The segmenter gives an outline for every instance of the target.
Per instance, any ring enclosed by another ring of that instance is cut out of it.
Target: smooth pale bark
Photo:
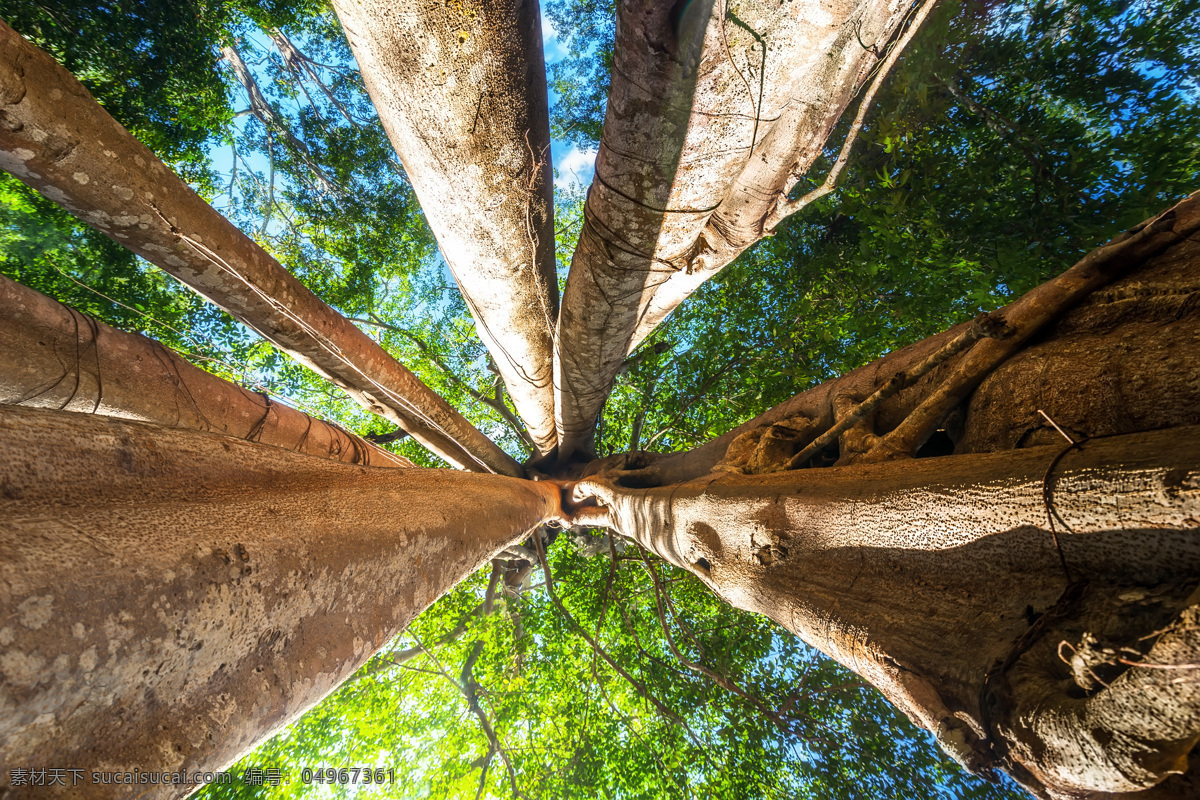
[[[53,59],[0,22],[0,166],[109,237],[173,275],[310,368],[334,382],[365,407],[399,425],[439,456],[463,468],[517,475],[523,473],[519,465],[360,330],[319,299],[266,252],[211,207],[99,106],[84,87]]]
[[[468,4],[426,0],[336,0],[334,5],[361,70],[363,80],[476,323],[478,334],[490,351],[540,455],[556,446],[552,384],[552,339],[559,303],[554,254],[552,172],[546,90],[538,0],[485,0]]]
[[[91,786],[90,771],[205,771],[223,768],[321,699],[444,592],[542,521],[561,516],[556,485],[445,470],[395,470],[346,465],[221,436],[94,416],[0,406],[0,714],[0,794],[11,779],[7,765],[78,767],[89,776],[60,794],[72,797],[182,797],[190,787]]]
[[[909,7],[884,0],[784,3],[715,1],[668,4],[629,0],[619,3],[612,83],[594,179],[586,204],[583,229],[572,262],[559,323],[555,371],[561,456],[590,449],[597,417],[622,361],[684,298],[766,232],[767,221],[793,185],[820,154],[829,134],[878,59],[870,45],[884,46]]]
[[[1062,444],[1010,452],[784,472],[760,477],[725,474],[668,487],[624,490],[602,482],[585,486],[607,506],[609,522],[670,562],[691,571],[734,606],[768,616],[866,679],[972,769],[1008,769],[1022,784],[1044,796],[1068,797],[1068,792],[1129,792],[1147,788],[1187,767],[1186,755],[1200,737],[1200,669],[1119,667],[1127,674],[1086,690],[1073,682],[1071,665],[1038,651],[1065,641],[1076,648],[1087,631],[1127,646],[1181,618],[1180,630],[1125,657],[1136,662],[1194,665],[1200,655],[1200,626],[1186,624],[1200,612],[1194,591],[1200,567],[1200,426],[1092,440],[1059,460],[1048,481],[1064,557],[1085,598],[1079,605],[1062,604],[1067,582],[1048,526],[1043,480]],[[1058,605],[1065,618],[1048,615],[1033,644],[1023,640],[1035,618]]]
[[[1064,273],[996,312],[1001,319],[1012,319],[1018,328],[1008,339],[984,342],[943,365],[882,405],[874,417],[872,434],[906,433],[914,411],[943,388],[949,374],[969,374],[973,379],[938,397],[941,417],[952,416],[968,395],[970,426],[956,431],[958,452],[984,452],[1021,446],[1038,430],[1045,437],[1048,427],[1036,410],[1043,407],[1068,429],[1096,435],[1199,422],[1189,417],[1193,398],[1200,399],[1194,375],[1198,365],[1186,356],[1199,340],[1186,300],[1200,289],[1200,193],[1196,193],[1091,253]],[[792,454],[834,424],[839,398],[863,399],[896,375],[921,362],[964,331],[971,323],[964,323],[805,391],[694,450],[664,455],[637,453],[613,457],[591,468],[592,472],[634,471],[646,485],[687,481],[709,473],[722,462],[746,457],[736,450],[754,446],[775,427],[806,422],[806,435],[788,442]],[[1055,317],[1081,303],[1080,309],[1067,315],[1064,329],[1078,339],[1081,331],[1091,329],[1090,339],[1028,345],[1030,339],[1056,327]],[[1132,321],[1131,311],[1140,301],[1142,320],[1123,336],[1141,343],[1134,351],[1109,336],[1115,322]],[[1126,420],[1129,404],[1122,386],[1140,385],[1143,392],[1152,384],[1156,394]],[[1076,389],[1086,384],[1094,389],[1082,397]],[[986,391],[971,392],[982,382]]]
[[[409,460],[389,452],[352,433],[199,369],[166,347],[146,337],[115,329],[0,275],[0,397],[0,403],[126,418],[176,428],[219,433],[342,462],[385,467],[414,467]]]

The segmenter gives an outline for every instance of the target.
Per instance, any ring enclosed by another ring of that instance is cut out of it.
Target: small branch
[[[503,392],[498,381],[495,390],[495,395],[491,397],[477,390],[457,375],[453,369],[438,357],[431,347],[419,336],[408,329],[385,322],[372,313],[369,319],[346,317],[349,321],[373,326],[399,334],[412,342],[425,357],[447,376],[451,382],[463,389],[469,396],[495,411],[529,451],[533,453],[536,449],[532,440],[521,421],[507,406],[503,399]]]
[[[369,434],[363,437],[376,444],[383,444],[396,442],[408,437],[410,434],[402,429],[398,429],[392,432],[381,434]]]
[[[481,687],[474,679],[472,674],[474,666],[482,652],[484,642],[476,640],[460,674],[460,682],[454,680],[434,654],[424,647],[418,638],[418,645],[425,654],[435,665],[444,679],[457,689],[467,701],[469,709],[477,718],[493,752],[499,753],[506,767],[511,788],[514,797],[526,797],[517,787],[515,771],[508,756],[487,716],[478,700],[478,691]]]
[[[922,377],[937,366],[970,347],[981,338],[1001,338],[1012,333],[1000,317],[984,313],[976,318],[970,328],[908,371],[898,372],[876,391],[849,413],[790,459],[785,469],[796,469],[803,466],[815,455],[836,441],[838,437],[877,409],[882,403],[902,390],[913,385]]]
[[[655,602],[658,619],[668,645],[675,657],[686,667],[696,673],[702,675],[720,687],[746,700],[777,726],[784,735],[794,736],[798,734],[789,723],[789,719],[768,706],[763,700],[752,695],[726,676],[686,657],[679,648],[670,631],[664,608],[663,597],[665,590],[655,568],[647,560],[643,559],[643,566],[653,581],[655,592]],[[638,549],[644,553],[644,549],[638,544]],[[811,722],[811,717],[804,716]]]
[[[648,690],[644,684],[637,680],[603,649],[598,642],[575,618],[565,607],[554,588],[554,583],[548,562],[539,536],[535,536],[534,540],[549,596],[558,610],[583,637],[597,654],[615,671],[632,686],[641,697],[652,705],[666,719],[684,729],[692,740],[708,758],[703,745],[683,717],[668,707]]]
[[[911,41],[938,0],[925,0],[912,22],[885,59],[864,96],[836,161],[822,184],[796,200],[788,200],[787,195],[793,187],[789,186],[764,224],[764,230],[771,233],[784,219],[831,192],[847,162],[851,150],[857,138],[876,93],[903,51]]]

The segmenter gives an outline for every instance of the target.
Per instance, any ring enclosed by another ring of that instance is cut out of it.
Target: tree
[[[1195,693],[1195,466],[1196,350],[1177,346],[1194,337],[1196,195],[1138,226],[1010,305],[826,383],[687,453],[594,455],[596,421],[616,377],[636,347],[704,280],[834,183],[881,80],[930,7],[922,6],[889,52],[909,9],[875,4],[831,9],[816,23],[793,9],[627,2],[618,8],[611,84],[598,165],[560,310],[556,314],[544,91],[536,16],[530,4],[336,4],[366,82],[537,452],[521,466],[174,177],[50,58],[4,28],[2,166],[98,229],[182,280],[456,465],[543,481],[322,465],[203,434],[6,409],[8,546],[31,564],[8,589],[18,644],[6,663],[7,755],[87,752],[167,767],[220,764],[347,677],[384,639],[493,552],[545,522],[606,525],[697,577],[730,603],[765,614],[861,674],[972,769],[1003,770],[1041,796],[1178,795],[1193,777],[1188,755],[1200,734]],[[134,625],[107,641],[144,648],[136,660],[154,698],[177,686],[189,710],[170,731],[129,672],[108,697],[122,712],[95,728],[100,709],[86,690],[107,613]],[[866,95],[825,185],[796,190],[860,87]],[[403,597],[371,625],[359,614],[386,575],[400,575]],[[52,590],[77,571],[104,588],[80,590],[58,615]],[[951,84],[946,91],[999,131],[1017,130]],[[398,539],[375,528],[407,502],[418,508]],[[155,554],[127,591],[113,577],[148,546]],[[475,537],[465,531],[490,504],[510,511]],[[213,603],[251,609],[220,634]],[[306,573],[293,553],[302,545],[335,566]],[[208,746],[214,727],[237,718],[238,735]],[[1081,395],[1079,386],[1111,386],[1115,376],[1134,390]],[[344,524],[352,535],[342,548],[319,532]],[[231,527],[247,519],[259,528],[247,545]],[[81,486],[65,507],[49,484]],[[143,600],[165,585],[176,587],[155,610]],[[292,597],[262,613],[254,597]],[[62,673],[54,688],[41,686],[45,666]],[[70,465],[53,456],[68,448],[80,454]],[[311,623],[332,645],[313,647]],[[156,501],[130,512],[138,492]],[[39,709],[75,707],[68,719]],[[145,534],[113,538],[121,524]],[[530,540],[545,570],[541,535]],[[459,683],[473,697],[469,668]]]

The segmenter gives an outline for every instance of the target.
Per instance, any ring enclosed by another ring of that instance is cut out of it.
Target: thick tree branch
[[[334,4],[362,72],[364,82],[473,317],[480,337],[491,352],[539,454],[548,454],[555,444],[552,385],[552,336],[558,312],[558,287],[555,269],[548,113],[538,3],[513,0],[486,0],[467,7],[433,0],[405,3],[394,0],[338,0]]]
[[[446,470],[383,469],[343,464],[219,435],[83,414],[0,405],[0,549],[6,563],[0,618],[15,620],[49,596],[55,612],[37,625],[11,625],[9,648],[57,664],[54,681],[13,682],[13,672],[0,673],[0,691],[11,701],[0,721],[0,758],[6,763],[116,763],[167,772],[220,769],[316,704],[438,597],[541,521],[561,517],[559,491],[546,484]],[[122,644],[112,653],[112,619],[121,619]],[[55,714],[56,727],[36,724],[45,713]]]
[[[0,275],[0,341],[0,403],[104,415],[154,423],[169,427],[219,433],[338,461],[375,466],[410,467],[414,464],[338,427],[203,371],[162,345],[143,336],[119,331]]]
[[[770,217],[793,184],[819,156],[830,133],[878,58],[857,39],[888,41],[909,9],[878,0],[820,8],[803,3],[732,8],[721,0],[688,4],[681,21],[672,19],[669,6],[641,0],[619,3],[613,77],[594,181],[585,208],[585,219],[564,296],[555,357],[560,457],[591,450],[595,419],[623,359],[693,290],[766,233]]]
[[[106,113],[72,75],[5,25],[0,25],[0,108],[6,122],[0,129],[0,166],[118,242],[172,274],[303,363],[343,388],[359,403],[410,431],[417,440],[455,465],[516,475],[522,473],[520,466],[361,331],[320,300],[267,253],[213,209]]]

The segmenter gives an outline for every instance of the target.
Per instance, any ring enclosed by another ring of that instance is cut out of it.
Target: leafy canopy
[[[1200,1],[966,2],[942,6],[878,97],[837,191],[794,218],[707,284],[630,358],[605,409],[598,443],[601,455],[634,449],[685,450],[804,389],[1010,299],[1058,272],[1103,240],[1191,190],[1200,171],[1200,88],[1190,70],[1200,55]],[[627,545],[594,532],[560,536],[549,548],[547,575],[532,552],[508,555],[443,598],[343,687],[235,767],[281,768],[285,785],[209,787],[205,797],[334,796],[350,789],[300,782],[303,766],[392,767],[396,779],[378,793],[398,797],[509,796],[514,786],[531,797],[1002,798],[1015,793],[966,775],[867,686],[778,627],[725,606],[690,577]],[[302,0],[56,2],[0,0],[0,15],[77,74],[108,110],[322,297],[352,318],[517,458],[529,453],[497,378],[374,114],[336,20],[324,3]],[[0,180],[0,272],[126,330],[144,331],[206,368],[366,433],[384,433],[386,425],[155,270],[7,177]],[[613,4],[552,0],[545,10],[566,56],[550,66],[555,146],[596,147],[612,61]],[[566,189],[556,197],[558,258],[564,268],[579,232],[582,191]],[[218,52],[236,46],[274,114],[257,115]],[[836,131],[811,181],[821,180],[845,133]],[[428,465],[437,460],[403,440],[391,446]],[[482,718],[495,730],[499,752],[483,731]]]

